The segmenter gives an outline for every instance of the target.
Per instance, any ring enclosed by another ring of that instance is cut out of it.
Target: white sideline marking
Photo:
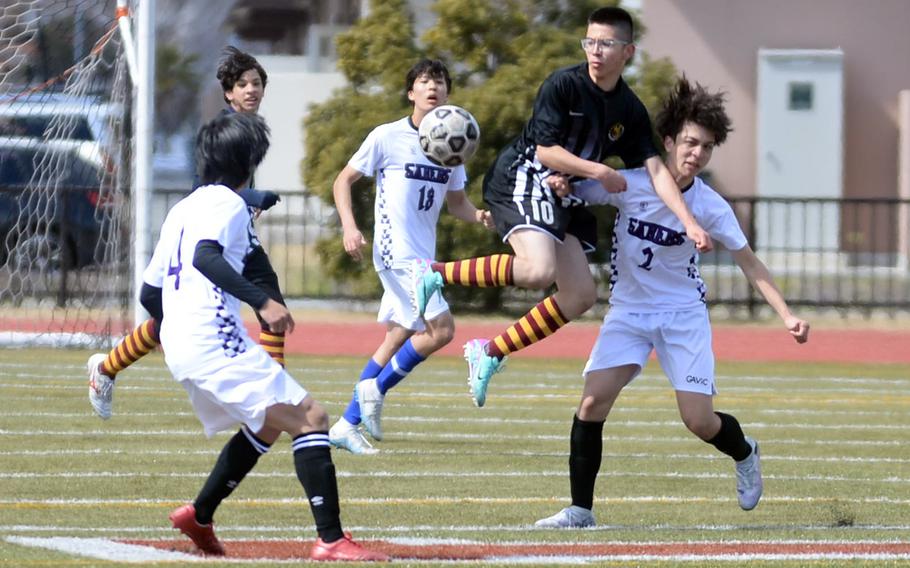
[[[470,503],[476,504],[506,505],[536,503],[565,503],[567,496],[545,497],[487,497],[457,496],[451,497],[433,496],[401,498],[397,497],[377,498],[342,498],[340,503],[351,505],[382,505],[389,504],[410,505]],[[187,503],[184,496],[167,499],[88,499],[81,498],[65,499],[0,499],[0,505],[83,506],[114,505],[127,505],[178,506]],[[794,503],[846,503],[871,504],[910,505],[910,498],[904,499],[885,497],[822,497],[788,496],[764,496],[761,502]],[[595,497],[595,503],[611,504],[632,503],[729,503],[732,499],[727,497],[671,496],[627,496],[625,497]],[[235,506],[298,506],[308,504],[305,497],[295,498],[263,499],[232,499],[231,504]]]
[[[93,429],[75,430],[24,430],[0,429],[0,435],[15,436],[45,436],[82,437],[88,434],[110,437],[149,436],[195,436],[203,439],[202,430],[144,430],[140,429],[126,430],[108,430],[100,426]],[[486,433],[406,431],[394,433],[397,438],[415,438],[427,440],[459,440],[506,441],[517,440],[526,442],[530,435],[526,434],[509,435]],[[820,445],[857,446],[869,447],[876,446],[904,446],[903,440],[823,440],[777,439],[762,436],[760,440],[763,444],[768,443],[804,446],[809,445],[816,446]],[[661,436],[605,435],[603,441],[669,443],[692,442],[694,437]],[[557,441],[563,444],[568,437],[564,434],[555,435],[544,434],[532,434],[535,442],[548,441]],[[226,431],[216,434],[216,438],[232,436],[236,431]]]
[[[0,451],[0,456],[27,456],[56,458],[63,455],[84,455],[107,456],[119,455],[132,456],[208,456],[219,455],[222,450],[145,450],[132,446],[127,449],[116,449],[106,448],[84,449],[22,450]],[[568,455],[568,451],[543,452],[514,450],[494,451],[489,450],[435,449],[384,449],[382,453],[388,455],[439,455],[478,456],[491,455],[495,456],[550,457],[563,458]],[[888,463],[901,464],[910,463],[909,458],[883,458],[871,457],[837,456],[761,455],[762,463],[773,461],[783,462],[852,463],[863,465],[871,463]],[[725,461],[730,458],[714,453],[682,453],[656,454],[652,452],[643,453],[603,452],[603,459],[638,459],[667,461],[673,459],[679,459],[709,461]]]
[[[202,560],[200,557],[179,552],[162,550],[152,547],[120,543],[105,538],[51,537],[21,537],[14,536],[4,538],[8,542],[24,546],[49,549],[69,554],[111,561],[130,562],[135,563],[157,561],[177,561],[196,562]]]
[[[567,477],[565,470],[522,471],[393,471],[371,470],[358,472],[346,471],[336,471],[337,478],[460,478],[464,479],[477,478],[514,478]],[[177,472],[161,473],[112,471],[51,472],[20,471],[4,473],[0,471],[0,479],[72,479],[111,478],[173,478],[178,479],[207,478],[211,472]],[[599,472],[599,477],[617,477],[679,479],[733,479],[734,473],[698,472],[652,472],[609,470]],[[890,476],[881,478],[811,475],[800,474],[792,475],[765,474],[762,479],[769,480],[867,483],[910,483],[910,478]],[[248,474],[247,477],[290,479],[296,479],[296,474],[292,471],[273,471],[269,472],[255,471]]]
[[[345,529],[360,534],[389,534],[423,532],[469,533],[508,532],[526,533],[531,532],[551,533],[553,529],[536,527],[532,525],[473,525],[443,525],[369,526],[345,525]],[[831,524],[809,525],[783,524],[779,525],[676,525],[666,524],[642,526],[638,525],[614,525],[598,524],[597,526],[586,528],[585,532],[613,532],[625,530],[639,532],[693,531],[706,532],[724,532],[734,530],[815,530],[829,532],[832,528]],[[134,533],[142,534],[157,533],[173,536],[177,535],[174,528],[161,526],[147,527],[95,527],[71,526],[0,525],[0,531],[7,532],[45,533],[50,532],[79,533],[101,533],[109,536]],[[313,525],[259,526],[228,525],[218,524],[218,534],[238,533],[246,538],[265,533],[284,533],[297,535],[313,533],[317,528]],[[851,541],[818,539],[791,539],[789,540],[725,541],[732,542],[801,544],[805,543],[844,544],[880,543],[884,541],[862,540]],[[852,531],[907,531],[910,525],[854,525],[848,528]],[[461,541],[461,539],[424,537],[427,542]],[[257,536],[257,540],[287,540],[280,537],[267,537]],[[399,540],[396,536],[384,539],[391,542]],[[693,543],[714,541],[686,540]],[[553,544],[549,540],[536,544]],[[516,544],[510,541],[497,544]],[[904,542],[898,540],[884,542]]]

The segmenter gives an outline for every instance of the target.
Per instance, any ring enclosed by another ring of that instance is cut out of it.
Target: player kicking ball
[[[225,548],[214,532],[212,521],[217,508],[284,431],[291,437],[295,470],[309,500],[318,535],[310,557],[315,560],[354,561],[388,561],[387,555],[367,550],[342,532],[336,476],[330,452],[327,412],[269,354],[249,337],[241,318],[240,301],[250,304],[275,332],[292,332],[295,323],[287,308],[243,276],[244,264],[258,244],[250,212],[238,192],[248,185],[254,168],[260,163],[268,147],[268,129],[261,117],[254,114],[235,113],[218,117],[201,128],[196,141],[196,157],[202,185],[172,208],[166,217],[151,260],[144,273],[140,297],[143,305],[161,325],[160,336],[168,368],[185,389],[208,437],[241,423],[240,430],[227,442],[195,502],[176,509],[170,516],[173,526],[185,534],[207,555],[225,555]]]
[[[603,425],[621,390],[640,373],[653,349],[674,389],[682,421],[691,432],[734,460],[739,507],[747,511],[757,506],[763,491],[758,443],[745,436],[736,417],[714,411],[715,369],[710,322],[705,301],[706,287],[699,273],[697,248],[673,213],[658,198],[644,169],[622,171],[628,185],[625,193],[607,193],[597,181],[587,180],[571,185],[574,194],[591,204],[611,204],[618,209],[615,225],[611,305],[584,371],[585,387],[571,430],[569,468],[572,505],[536,523],[538,527],[577,528],[595,525],[593,513],[594,486],[601,462]],[[722,93],[711,94],[700,85],[691,86],[685,78],[679,80],[655,122],[667,154],[665,163],[681,189],[686,202],[699,224],[728,249],[749,281],[779,315],[790,335],[800,344],[808,341],[809,323],[793,315],[765,265],[752,251],[729,204],[697,175],[709,164],[714,148],[725,140],[731,128]],[[563,178],[550,183],[559,194],[568,189]]]

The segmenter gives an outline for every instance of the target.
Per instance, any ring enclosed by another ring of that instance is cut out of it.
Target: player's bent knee
[[[716,428],[714,423],[713,416],[683,416],[683,421],[688,430],[700,439],[705,440],[713,438],[716,433]]]

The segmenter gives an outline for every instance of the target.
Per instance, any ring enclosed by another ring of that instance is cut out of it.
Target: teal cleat
[[[411,296],[412,306],[420,318],[424,315],[428,302],[432,296],[443,288],[444,284],[442,275],[432,270],[429,260],[424,259],[414,259],[408,268],[412,283]]]
[[[500,359],[486,354],[486,346],[490,341],[479,339],[474,339],[467,342],[464,347],[464,357],[468,364],[469,369],[468,382],[474,404],[478,407],[484,407],[487,387],[492,376],[504,369],[505,359]]]

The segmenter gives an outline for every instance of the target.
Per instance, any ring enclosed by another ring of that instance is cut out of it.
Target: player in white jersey
[[[464,221],[493,227],[489,212],[477,209],[465,195],[466,176],[464,166],[446,167],[434,164],[422,153],[418,140],[418,126],[427,113],[446,102],[451,88],[451,80],[447,69],[441,61],[423,59],[410,68],[405,79],[406,95],[413,105],[412,115],[375,127],[334,181],[334,198],[343,229],[343,241],[346,252],[358,261],[363,259],[362,249],[367,243],[355,220],[351,199],[352,185],[364,175],[375,177],[376,193],[374,208],[373,263],[384,289],[377,321],[386,324],[387,331],[384,339],[364,368],[352,399],[342,417],[329,431],[332,444],[358,454],[377,453],[359,431],[360,423],[375,440],[382,440],[381,411],[385,393],[400,382],[421,361],[450,342],[454,334],[454,319],[440,293],[431,300],[422,318],[414,313],[410,300],[411,277],[408,270],[413,260],[435,258],[437,221],[444,202],[451,214]]]
[[[208,437],[241,423],[241,429],[228,441],[196,500],[171,512],[172,525],[188,536],[207,555],[225,555],[225,548],[214,533],[212,519],[218,505],[229,495],[283,431],[291,436],[296,473],[307,494],[319,536],[310,554],[314,560],[388,560],[386,555],[365,550],[342,532],[335,470],[331,459],[326,411],[268,353],[248,336],[240,312],[241,300],[251,305],[275,332],[293,331],[294,322],[289,310],[243,276],[244,266],[258,244],[249,209],[238,191],[246,187],[268,148],[268,130],[262,118],[249,112],[222,115],[202,127],[197,137],[196,154],[202,185],[172,208],[162,226],[158,243],[143,276],[142,303],[161,324],[160,336],[168,368],[187,393]]]
[[[756,507],[763,491],[757,442],[746,437],[734,416],[714,411],[715,369],[704,283],[698,271],[698,252],[677,219],[657,197],[644,170],[623,171],[628,186],[625,193],[606,193],[598,182],[584,181],[573,185],[572,193],[592,204],[612,204],[618,209],[614,232],[610,308],[584,371],[585,387],[571,430],[569,463],[572,506],[537,522],[537,526],[558,528],[593,526],[592,510],[595,480],[601,463],[603,425],[620,391],[640,373],[653,349],[674,389],[682,421],[692,433],[735,460],[739,505],[747,511]],[[799,344],[808,340],[809,324],[792,314],[769,272],[749,246],[730,206],[697,175],[707,166],[715,147],[725,140],[730,128],[722,93],[712,93],[681,78],[658,117],[655,124],[667,152],[666,165],[682,189],[685,201],[700,225],[727,248],[747,278],[779,315],[788,331]]]

